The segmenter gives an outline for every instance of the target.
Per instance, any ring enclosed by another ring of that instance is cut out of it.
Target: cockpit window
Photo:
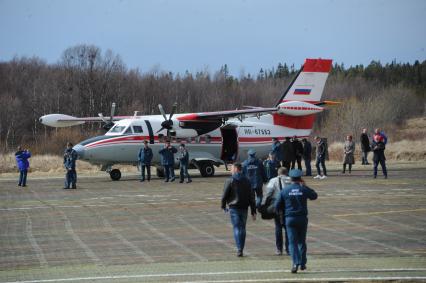
[[[133,133],[131,127],[128,127],[124,133],[125,134],[132,134]]]
[[[109,132],[110,133],[121,133],[125,128],[125,126],[121,126],[117,125],[113,127]]]
[[[143,133],[143,131],[142,126],[133,126],[133,132],[136,133]]]

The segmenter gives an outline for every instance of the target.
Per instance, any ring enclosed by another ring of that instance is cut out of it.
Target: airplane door
[[[225,127],[221,128],[222,141],[222,145],[221,158],[225,163],[233,163],[237,160],[238,154],[238,136],[237,129],[234,125],[229,127],[225,126]]]

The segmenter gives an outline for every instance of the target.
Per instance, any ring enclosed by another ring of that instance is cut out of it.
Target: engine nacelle
[[[179,127],[180,128],[175,129],[175,127],[173,130],[175,134],[172,136],[175,136],[177,138],[188,138],[197,137],[199,135],[196,130],[192,129],[183,129]]]
[[[42,124],[53,127],[66,127],[78,125],[86,123],[83,121],[73,121],[73,119],[77,119],[78,118],[72,116],[61,114],[49,114],[43,116],[39,118],[39,120]]]
[[[280,114],[285,114],[291,116],[302,116],[314,114],[321,112],[325,109],[324,108],[307,102],[301,101],[288,101],[282,103],[278,105],[278,109],[277,113]]]

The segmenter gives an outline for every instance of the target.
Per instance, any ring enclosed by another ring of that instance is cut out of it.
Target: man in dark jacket
[[[153,153],[151,148],[149,147],[148,142],[147,140],[144,140],[144,147],[140,149],[138,156],[139,164],[140,162],[141,174],[141,180],[139,181],[144,182],[145,180],[145,168],[147,172],[147,180],[150,181],[151,177],[151,162],[153,157]]]
[[[171,182],[175,181],[174,166],[174,154],[177,153],[177,149],[175,147],[171,146],[170,141],[166,141],[164,148],[159,151],[159,155],[160,154],[162,158],[161,163],[165,170],[165,182]]]
[[[192,181],[188,171],[189,161],[189,154],[185,146],[185,144],[181,144],[180,147],[179,159],[180,165],[180,183],[182,183],[184,182],[184,178],[187,178],[187,183],[193,182]]]
[[[327,178],[327,173],[325,164],[326,146],[323,140],[323,139],[316,135],[315,140],[317,144],[316,155],[316,162],[317,176],[313,177],[316,179],[320,179],[322,180]],[[323,174],[321,174],[321,172],[320,165],[321,165],[323,170]]]
[[[303,148],[303,157],[306,169],[305,176],[312,176],[311,167],[311,163],[312,147],[311,143],[305,138],[303,140],[302,138]]]
[[[302,171],[297,169],[292,169],[289,174],[292,184],[288,185],[282,190],[278,199],[275,204],[276,211],[283,211],[283,215],[289,240],[289,248],[292,259],[292,266],[291,273],[297,273],[299,267],[303,270],[305,270],[307,261],[306,253],[307,249],[306,244],[306,238],[308,222],[308,217],[307,200],[314,200],[318,197],[316,192],[305,185],[301,178],[302,174]]]
[[[371,145],[374,154],[373,158],[374,168],[374,178],[377,178],[377,172],[378,164],[380,163],[383,173],[385,179],[387,179],[387,170],[385,161],[386,159],[384,154],[385,146],[384,139],[380,134],[376,134],[373,139],[372,146]]]
[[[293,148],[293,144],[291,142],[290,137],[286,137],[284,142],[282,144],[282,148],[281,146],[282,152],[282,163],[283,167],[287,168],[288,172],[290,169],[292,161],[295,159],[295,153]]]
[[[301,161],[303,153],[303,147],[302,143],[298,140],[296,136],[294,136],[292,140],[293,149],[294,153],[294,159],[292,160],[291,169],[294,169],[297,161],[298,170],[302,170]]]
[[[226,180],[224,187],[224,191],[221,203],[221,207],[226,213],[228,204],[230,214],[231,222],[233,226],[234,237],[237,248],[237,256],[242,258],[245,244],[246,232],[246,224],[249,205],[250,207],[253,220],[254,222],[256,219],[256,210],[254,196],[254,192],[251,187],[250,181],[241,173],[242,169],[242,165],[236,162],[231,169],[232,177]]]
[[[280,164],[282,160],[282,156],[283,157],[281,144],[278,139],[278,138],[273,137],[275,138],[272,138],[272,143],[273,141],[272,148],[272,152],[275,157],[276,161]]]
[[[26,187],[27,174],[29,166],[29,162],[28,160],[31,156],[31,154],[29,150],[22,150],[21,146],[19,146],[17,152],[15,153],[15,157],[20,174],[18,184],[18,186]]]
[[[69,143],[68,141],[66,149],[64,153],[64,159],[63,163],[66,170],[65,183],[64,189],[76,189],[77,176],[76,169],[76,161],[78,157],[77,152],[73,149],[73,145],[70,141]]]
[[[368,153],[371,151],[369,138],[367,134],[367,130],[368,129],[364,128],[360,137],[360,141],[362,154],[362,165],[369,165],[367,157],[368,157]]]
[[[249,158],[243,162],[242,166],[243,174],[249,181],[253,190],[256,194],[256,206],[259,207],[262,201],[263,192],[262,188],[263,184],[267,182],[267,180],[265,172],[262,161],[256,157],[256,151],[251,148],[248,152]]]

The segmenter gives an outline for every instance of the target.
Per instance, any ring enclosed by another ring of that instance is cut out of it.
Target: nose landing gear
[[[105,169],[106,173],[108,173],[110,174],[110,178],[114,181],[117,181],[121,179],[121,171],[118,169],[112,169],[110,165],[109,166],[105,166],[105,168],[100,168],[102,169],[100,170]]]

